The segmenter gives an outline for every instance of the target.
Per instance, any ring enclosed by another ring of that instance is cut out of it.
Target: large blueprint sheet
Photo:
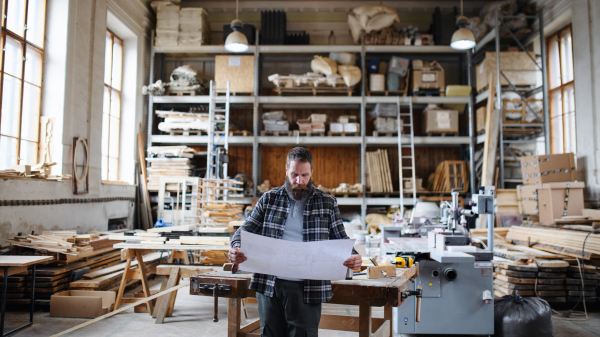
[[[240,270],[291,278],[319,280],[344,280],[348,268],[342,265],[351,255],[355,240],[332,240],[309,242],[296,242],[271,238],[241,230],[241,246],[240,250],[248,259],[239,265]]]

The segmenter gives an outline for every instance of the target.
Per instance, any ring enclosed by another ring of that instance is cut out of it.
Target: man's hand
[[[353,270],[359,270],[362,264],[362,258],[360,255],[356,254],[357,255],[353,255],[344,262],[343,265]]]
[[[231,248],[229,251],[228,256],[229,260],[234,264],[238,264],[242,263],[248,259],[244,256],[244,254],[239,251],[239,248]]]

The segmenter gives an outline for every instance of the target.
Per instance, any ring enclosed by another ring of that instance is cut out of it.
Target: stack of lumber
[[[11,166],[9,170],[0,170],[0,178],[5,179],[27,179],[32,178],[36,179],[57,180],[70,180],[72,175],[51,175],[51,170],[49,169],[57,163],[40,163],[33,167],[30,165],[15,165]]]
[[[118,288],[122,279],[126,263],[119,260],[117,264],[110,265],[104,268],[100,268],[83,275],[82,279],[70,282],[69,289],[80,290],[105,291],[114,290]],[[155,267],[158,265],[161,254],[157,252],[144,255],[144,262],[147,268],[147,274],[155,274]],[[140,281],[138,280],[128,280],[128,286],[133,283]],[[132,261],[131,266],[137,268],[137,261]]]
[[[220,227],[224,228],[229,227],[229,223],[233,221],[239,221],[243,212],[244,206],[237,203],[235,198],[240,198],[244,196],[242,186],[243,182],[230,179],[202,179],[200,183],[200,198],[198,198],[198,214],[200,227]]]
[[[149,163],[147,170],[148,182],[148,191],[158,191],[160,187],[160,177],[187,177],[192,176],[195,166],[191,160],[197,153],[194,149],[186,146],[164,146],[160,147],[148,147],[148,157],[145,161]],[[168,184],[167,191],[171,191]]]
[[[536,290],[536,295],[550,302],[559,303],[566,302],[566,273],[569,263],[563,260],[545,260],[539,259],[535,261],[538,267],[535,292]]]
[[[26,284],[27,286],[26,277],[26,273],[22,273],[9,276],[7,282],[7,287],[6,304],[29,304],[30,301],[26,292]],[[4,280],[0,279],[0,286],[3,286],[3,281]],[[2,299],[2,295],[0,292],[0,299]]]
[[[51,296],[56,293],[68,289],[72,274],[81,270],[88,270],[92,271],[111,266],[120,262],[120,250],[113,251],[101,254],[88,258],[87,261],[80,261],[61,266],[39,266],[36,268],[35,283],[35,304],[42,305],[49,305]],[[32,273],[30,269],[26,278],[27,283],[25,291],[27,294],[19,304],[29,304],[30,289],[32,280]]]
[[[524,245],[545,251],[552,252],[578,258],[582,258],[582,253],[583,243],[588,233],[580,231],[555,229],[524,227],[512,226],[505,239],[517,245]],[[585,251],[583,251],[583,259],[590,260],[593,256],[600,255],[600,234],[590,234],[585,245]]]
[[[387,150],[381,149],[371,152],[366,152],[367,158],[366,157],[367,165],[367,188],[369,188],[371,192],[393,192],[394,190],[392,183],[391,173],[390,168]]]
[[[600,270],[595,266],[585,265],[583,274],[580,269],[575,260],[572,262],[576,264],[570,265],[567,269],[566,287],[567,295],[567,300],[570,302],[576,302],[580,300],[583,301],[583,291],[585,291],[585,302],[597,302],[597,289],[600,278]],[[583,288],[582,285],[582,275],[584,277]]]
[[[106,236],[101,236],[97,234],[77,234],[76,231],[44,231],[41,235],[13,236],[6,241],[14,246],[12,252],[15,255],[51,255],[56,257],[56,261],[63,263],[69,263],[106,252],[114,250],[113,245],[122,241],[120,240],[111,240]]]
[[[447,160],[439,164],[436,169],[435,173],[430,175],[428,183],[429,183],[428,190],[435,192],[450,192],[454,189],[459,189],[464,192],[468,190],[469,184],[469,180],[467,167],[467,163],[465,161]]]

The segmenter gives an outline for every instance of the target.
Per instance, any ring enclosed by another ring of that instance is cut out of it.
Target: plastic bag
[[[494,318],[495,330],[494,337],[509,337],[528,337],[533,336],[540,337],[553,336],[552,314],[550,306],[545,300],[535,297],[522,298],[515,290],[515,294],[505,296],[495,300],[494,307]]]

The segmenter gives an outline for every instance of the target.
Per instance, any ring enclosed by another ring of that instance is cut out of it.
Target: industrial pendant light
[[[238,0],[236,0],[236,19],[232,21],[231,25],[232,31],[227,37],[225,43],[225,50],[232,52],[245,52],[248,48],[248,41],[245,35],[240,31],[243,26],[243,22],[238,19]]]
[[[460,50],[464,50],[473,48],[476,44],[474,35],[469,29],[465,28],[469,23],[469,21],[467,17],[463,15],[463,0],[461,0],[461,15],[457,17],[456,25],[460,28],[456,31],[455,31],[452,37],[450,46],[454,49]]]

